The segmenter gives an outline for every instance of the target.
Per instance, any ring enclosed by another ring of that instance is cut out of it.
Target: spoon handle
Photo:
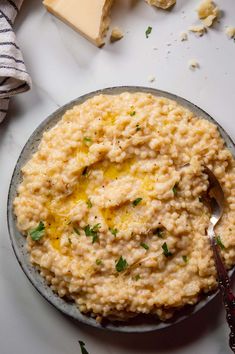
[[[229,277],[227,271],[221,258],[220,252],[218,248],[218,246],[215,241],[215,234],[212,240],[211,238],[211,241],[214,255],[218,278],[218,283],[223,297],[223,301],[225,308],[226,312],[226,316],[227,322],[230,328],[229,344],[232,351],[235,353],[235,298],[233,294],[231,285]]]

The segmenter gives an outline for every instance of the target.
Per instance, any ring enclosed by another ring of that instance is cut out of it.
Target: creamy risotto
[[[206,232],[211,214],[204,200],[208,185],[207,175],[203,171],[204,164],[211,168],[223,187],[226,198],[226,206],[224,216],[216,229],[218,243],[228,268],[235,264],[235,165],[233,157],[226,147],[215,125],[203,119],[171,100],[142,93],[124,93],[119,95],[98,95],[66,112],[57,125],[44,134],[38,150],[22,169],[23,180],[18,189],[18,195],[13,203],[19,230],[27,236],[27,245],[31,261],[58,295],[75,301],[81,312],[94,316],[99,322],[103,318],[126,320],[138,314],[153,314],[166,321],[175,310],[187,304],[195,304],[202,294],[215,289],[217,285],[213,258]]]

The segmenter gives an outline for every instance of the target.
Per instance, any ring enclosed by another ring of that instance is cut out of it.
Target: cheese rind
[[[113,0],[44,0],[43,3],[49,12],[50,12],[69,25],[88,39],[93,43],[99,47],[104,44],[104,37],[109,26],[109,12],[113,2]]]

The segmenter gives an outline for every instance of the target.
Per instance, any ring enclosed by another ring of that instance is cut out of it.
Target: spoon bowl
[[[212,215],[211,222],[213,222],[214,226],[218,223],[222,216],[224,211],[224,207],[225,199],[223,190],[219,182],[212,171],[206,166],[204,166],[204,172],[208,175],[209,185],[208,195],[210,203],[211,211]]]
[[[209,183],[208,196],[208,200],[210,205],[211,211],[211,216],[209,226],[207,232],[211,245],[213,252],[217,274],[219,288],[221,292],[223,297],[223,301],[226,312],[226,317],[228,324],[230,328],[229,343],[231,349],[235,354],[235,298],[233,294],[229,276],[224,263],[223,262],[220,249],[225,247],[221,241],[220,237],[215,235],[214,227],[215,227],[221,218],[223,214],[225,201],[223,190],[219,182],[213,172],[208,167],[204,166],[204,171],[208,176]]]

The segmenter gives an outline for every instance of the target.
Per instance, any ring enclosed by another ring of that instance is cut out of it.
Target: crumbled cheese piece
[[[150,75],[148,78],[148,80],[151,84],[152,83],[157,79],[155,77]]]
[[[165,9],[167,9],[174,5],[176,2],[176,0],[145,0],[148,4],[153,5],[160,8]]]
[[[191,26],[189,29],[189,31],[194,32],[196,35],[201,37],[202,36],[206,33],[207,30],[205,26],[201,25],[196,25],[198,26]]]
[[[189,59],[188,65],[190,69],[194,70],[200,67],[198,62],[196,61],[198,60],[192,59],[190,61]]]
[[[180,39],[181,41],[185,41],[188,40],[188,36],[186,32],[181,32],[180,35]]]
[[[113,42],[117,41],[123,38],[124,35],[122,31],[118,27],[114,27],[112,30],[110,38],[110,41]]]
[[[235,38],[235,27],[232,27],[230,26],[225,29],[225,33],[226,33],[228,37],[232,39],[233,38]]]
[[[208,27],[212,26],[213,23],[215,19],[216,19],[219,17],[220,11],[218,7],[214,4],[212,0],[203,0],[198,9],[197,10],[199,19],[200,19],[203,21],[204,25]]]
[[[109,18],[109,12],[113,2],[113,0],[44,0],[43,3],[47,10],[56,16],[69,25],[74,29],[79,32],[83,35],[93,43],[99,47],[104,44],[104,37],[106,33],[109,26],[110,19]]]

